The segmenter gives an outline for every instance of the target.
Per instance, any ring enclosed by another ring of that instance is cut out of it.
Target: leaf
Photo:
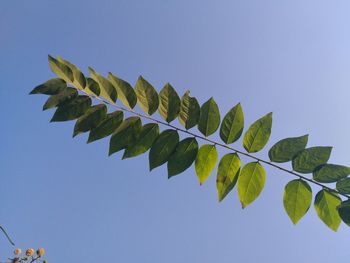
[[[235,153],[230,153],[225,155],[224,156],[219,163],[219,164],[217,172],[216,187],[217,185],[218,199],[220,203],[234,187],[237,181],[239,175],[240,169],[241,164],[239,156]]]
[[[262,165],[258,162],[252,162],[245,165],[242,169],[239,176],[238,181],[238,193],[243,209],[248,205],[254,201],[260,194],[264,186],[266,177],[266,173]]]
[[[311,148],[307,148],[299,153],[292,161],[293,170],[302,173],[312,173],[317,167],[326,163],[327,163],[331,153],[332,147],[309,147]]]
[[[93,79],[91,78],[87,78],[87,87],[85,91],[86,92],[90,93],[88,94],[92,94],[98,96],[99,96],[101,91],[100,88],[99,84]]]
[[[112,154],[126,148],[127,146],[131,145],[134,141],[138,139],[141,131],[142,127],[141,121],[139,117],[130,117],[126,119],[125,119],[112,135],[110,142],[109,151],[109,155],[113,155]]]
[[[157,111],[159,104],[158,94],[151,84],[145,80],[142,76],[140,76],[137,81],[135,88],[136,95],[137,95],[139,105],[143,111],[150,115],[151,115]]]
[[[108,73],[108,78],[113,85],[117,89],[118,95],[123,104],[129,108],[129,109],[133,109],[135,106],[137,102],[137,97],[135,92],[131,85],[127,82],[119,78],[111,73]]]
[[[116,111],[114,112],[109,114],[108,113],[106,118],[95,128],[90,131],[89,137],[87,143],[89,143],[106,137],[110,135],[119,127],[123,120],[124,115],[122,111]]]
[[[169,160],[169,158],[174,151],[179,141],[179,136],[177,131],[172,129],[168,129],[168,130],[163,131],[158,137],[151,148],[149,155],[149,159],[150,171],[159,166],[160,166],[165,163]]]
[[[339,180],[336,184],[336,189],[342,194],[350,194],[350,178],[346,178]]]
[[[223,119],[220,130],[220,136],[222,140],[225,144],[230,144],[234,142],[239,139],[243,131],[244,125],[244,116],[242,108],[240,103],[239,103],[231,109],[225,116]]]
[[[137,156],[144,153],[149,150],[158,136],[159,134],[159,128],[158,124],[153,123],[149,123],[143,126],[139,137],[137,141],[136,141],[126,148],[126,149],[122,158],[123,159],[124,159]]]
[[[187,130],[197,125],[197,124],[199,120],[200,112],[200,107],[198,102],[196,98],[192,97],[189,96],[189,91],[186,91],[181,100],[180,110],[178,118],[181,125],[183,125]]]
[[[48,57],[49,65],[52,71],[59,77],[64,80],[68,83],[72,83],[74,79],[72,70],[67,66],[56,59],[49,55]]]
[[[76,89],[67,87],[66,89],[65,89],[61,92],[55,95],[52,95],[48,98],[43,107],[43,110],[45,110],[59,106],[64,104],[72,100],[78,96],[78,93]]]
[[[338,208],[338,213],[343,222],[349,226],[350,226],[350,201],[349,199],[347,200],[342,202]]]
[[[96,72],[95,70],[90,67],[89,66],[89,71],[92,78],[93,79],[99,84],[100,90],[100,95],[109,101],[115,103],[118,97],[118,96],[116,88],[112,85],[110,81],[101,75]]]
[[[90,107],[92,102],[91,103],[91,99],[87,96],[82,96],[80,95],[71,101],[63,105],[58,107],[52,118],[50,122],[58,122],[72,120],[76,119],[83,115]]]
[[[198,144],[197,140],[193,137],[189,137],[179,142],[174,152],[169,159],[167,164],[168,172],[168,178],[169,178],[176,175],[181,173],[190,167],[195,160],[198,152]]]
[[[337,181],[346,177],[350,174],[350,167],[340,165],[330,164],[326,164],[317,168],[313,173],[313,179],[316,181],[323,183],[330,183],[337,182]]]
[[[218,107],[216,103],[212,97],[208,101],[203,104],[200,110],[200,115],[198,124],[198,128],[201,133],[206,137],[214,133],[218,128],[220,124],[220,115]]]
[[[308,140],[308,135],[303,135],[305,136],[295,137],[283,139],[278,142],[270,149],[268,154],[271,161],[274,162],[281,163],[291,161],[300,151],[304,150],[307,144]]]
[[[181,102],[179,97],[177,93],[172,86],[168,83],[167,83],[160,92],[159,95],[159,109],[158,109],[161,116],[165,121],[169,123],[175,119],[176,119],[178,115],[180,110],[180,106]]]
[[[86,79],[84,75],[75,65],[64,59],[60,57],[57,57],[58,61],[70,68],[73,74],[73,83],[75,86],[77,88],[81,90],[85,89],[86,85]]]
[[[284,192],[283,201],[284,207],[293,224],[297,224],[298,222],[306,213],[308,211],[312,201],[312,192],[311,188],[308,183],[301,179],[297,179],[289,182],[286,186]]]
[[[212,172],[216,164],[218,158],[218,154],[215,145],[205,144],[207,145],[202,145],[199,149],[195,162],[195,168],[197,176],[201,185],[205,182]]]
[[[341,199],[336,195],[332,193],[327,190],[322,190],[317,193],[317,194],[315,198],[314,205],[318,216],[328,227],[334,231],[338,231],[337,230],[341,222],[341,219],[338,213],[337,208],[341,203]]]
[[[107,112],[107,108],[105,104],[100,104],[92,107],[87,110],[85,114],[80,117],[79,118],[76,123],[74,129],[73,137],[81,133],[86,132],[92,129],[97,127],[106,117]]]
[[[40,94],[51,95],[55,95],[61,92],[67,88],[67,84],[66,83],[63,79],[57,78],[53,78],[34,88],[30,93],[31,94]]]
[[[247,152],[251,153],[261,151],[267,143],[269,139],[271,133],[272,121],[272,112],[271,112],[256,121],[249,127],[244,136],[243,143],[243,145]]]

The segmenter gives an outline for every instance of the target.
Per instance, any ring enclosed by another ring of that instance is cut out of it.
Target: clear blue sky
[[[200,188],[193,168],[168,181],[165,166],[148,173],[148,155],[120,162],[121,153],[107,158],[108,139],[86,146],[86,135],[71,139],[74,122],[48,124],[53,111],[41,112],[45,97],[27,95],[33,87],[53,77],[47,64],[47,54],[61,55],[75,63],[85,71],[89,65],[102,73],[113,72],[134,84],[140,73],[159,90],[168,81],[182,94],[187,88],[202,103],[213,95],[220,106],[222,115],[236,103],[242,102],[247,125],[268,112],[274,111],[273,131],[268,147],[257,155],[266,158],[268,148],[279,139],[310,133],[309,146],[324,145],[334,146],[331,162],[349,165],[350,27],[350,1],[165,1],[123,1],[101,0],[97,1],[47,0],[25,1],[12,0],[0,2],[0,115],[1,121],[0,172],[2,180],[0,186],[0,223],[5,226],[20,248],[45,246],[49,262],[140,262],[144,263],[165,262],[220,263],[239,262],[339,262],[349,259],[350,230],[343,224],[337,233],[332,232],[318,219],[313,207],[297,226],[293,226],[283,209],[282,198],[284,185],[293,177],[267,167],[266,186],[259,199],[245,210],[241,210],[235,189],[221,204],[217,203],[214,174]],[[0,255],[2,259],[12,251],[4,238],[0,238]]]

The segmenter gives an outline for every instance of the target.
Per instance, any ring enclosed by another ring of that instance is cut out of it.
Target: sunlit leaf
[[[286,185],[284,192],[283,201],[284,207],[293,224],[297,224],[298,222],[306,213],[308,211],[312,201],[312,191],[310,185],[306,181],[299,179],[291,181]]]
[[[323,183],[328,183],[337,182],[337,181],[346,177],[350,174],[350,167],[340,165],[332,164],[326,164],[316,168],[316,169],[313,173],[313,179],[316,181]]]
[[[341,203],[341,199],[335,194],[330,192],[327,190],[322,190],[317,193],[317,194],[315,198],[314,205],[318,216],[328,227],[334,231],[338,231],[337,230],[341,222],[341,219],[338,213],[337,208]]]
[[[52,71],[59,77],[64,80],[68,83],[72,83],[74,79],[73,73],[71,69],[66,65],[62,63],[56,59],[49,55],[48,57],[49,65]]]
[[[63,79],[57,78],[53,78],[34,88],[30,93],[31,94],[40,94],[51,95],[55,95],[61,92],[67,88],[67,84],[66,83]]]
[[[149,123],[145,125],[142,128],[140,135],[137,140],[128,146],[125,151],[123,155],[122,159],[124,159],[137,156],[146,152],[150,149],[159,134],[159,128],[158,124],[153,123]]]
[[[274,162],[281,163],[291,161],[300,151],[304,150],[307,144],[308,140],[308,135],[303,135],[305,136],[295,137],[283,139],[278,142],[270,149],[268,154],[271,161]]]
[[[296,156],[292,161],[293,170],[302,173],[312,173],[315,169],[321,165],[326,164],[330,156],[332,149],[332,147],[310,147],[312,148],[307,148],[304,150],[300,152]]]
[[[179,97],[177,93],[172,86],[168,83],[167,83],[160,92],[159,95],[159,109],[158,109],[161,116],[165,121],[169,123],[175,119],[178,115],[180,110],[180,106],[181,102]]]
[[[221,202],[234,187],[237,181],[239,175],[240,169],[241,164],[239,156],[235,153],[229,153],[222,157],[222,159],[220,160],[217,172],[217,177],[216,182],[218,197],[219,202]]]
[[[60,106],[72,100],[78,96],[78,93],[76,89],[67,87],[66,89],[55,95],[52,95],[48,98],[43,107],[43,110],[45,110],[59,106]]]
[[[212,97],[208,101],[203,104],[200,110],[200,116],[198,124],[198,128],[201,133],[206,137],[214,133],[218,128],[220,124],[220,115],[218,107],[216,103]]]
[[[206,145],[202,145],[199,149],[195,162],[195,168],[198,179],[200,184],[203,184],[207,179],[210,175],[215,167],[218,158],[218,154],[215,145],[207,144]]]
[[[150,115],[151,115],[157,111],[159,104],[159,100],[158,95],[154,87],[141,76],[140,76],[137,81],[136,85],[135,86],[135,90],[137,97],[139,105],[143,111]]]
[[[244,136],[243,143],[243,145],[247,152],[251,153],[261,151],[267,143],[269,139],[271,133],[272,121],[272,113],[268,113],[268,114],[259,119],[250,126],[246,132]]]
[[[338,211],[339,215],[343,222],[349,226],[350,226],[350,199],[347,200],[342,202],[338,207]]]
[[[116,111],[114,112],[109,114],[108,113],[106,118],[95,128],[90,131],[89,136],[87,143],[89,143],[106,137],[112,134],[119,127],[123,120],[124,115],[122,111]]]
[[[142,129],[142,125],[141,121],[139,117],[129,117],[123,121],[113,134],[110,140],[109,151],[109,155],[113,155],[112,154],[126,148],[138,139],[141,131]]]
[[[164,130],[158,137],[151,148],[149,155],[149,160],[150,170],[152,170],[157,167],[160,166],[165,163],[169,160],[169,158],[176,148],[177,145],[179,141],[179,136],[177,131],[172,129],[167,129],[169,130]]]
[[[242,208],[244,208],[255,200],[260,194],[263,189],[265,182],[266,177],[266,173],[262,165],[258,162],[251,162],[242,167],[238,180],[238,192],[239,198],[241,202]]]
[[[107,108],[105,104],[100,104],[92,107],[87,110],[85,114],[78,118],[78,119],[76,123],[74,129],[73,137],[74,137],[79,134],[82,133],[86,132],[92,129],[97,127],[106,117],[107,112]]]
[[[86,87],[85,92],[98,96],[99,96],[101,91],[100,88],[99,84],[93,79],[91,78],[87,78],[87,89]]]
[[[118,97],[117,91],[116,89],[108,79],[99,74],[93,69],[90,67],[89,66],[89,71],[92,79],[93,79],[99,84],[100,90],[100,96],[104,97],[106,99],[111,102],[116,102],[116,101]]]
[[[135,92],[131,85],[127,82],[122,79],[119,78],[111,73],[108,73],[108,78],[117,90],[119,99],[121,100],[124,105],[130,109],[134,108],[137,102],[137,97]]]
[[[220,132],[220,136],[224,143],[229,144],[233,143],[234,142],[239,139],[243,131],[244,125],[244,116],[242,108],[240,103],[239,103],[231,109],[225,116],[221,124]]]
[[[168,161],[167,167],[168,169],[168,176],[169,178],[176,175],[181,173],[190,167],[195,160],[198,152],[198,144],[197,140],[193,137],[191,137],[183,140],[179,142],[174,152],[170,157]]]
[[[92,102],[91,103],[91,99],[87,96],[79,96],[74,99],[58,107],[54,114],[54,115],[51,120],[51,122],[58,122],[72,120],[76,119],[83,115],[90,107]]]
[[[198,121],[199,121],[200,111],[200,106],[196,98],[192,97],[189,96],[189,91],[186,91],[181,100],[181,104],[180,108],[179,117],[178,117],[180,124],[184,126],[187,130],[197,125]]]
[[[340,193],[345,194],[350,194],[350,178],[346,178],[339,180],[336,184],[336,188]]]
[[[63,64],[70,68],[73,74],[73,83],[75,86],[77,88],[81,90],[85,89],[86,85],[86,79],[83,73],[73,64],[66,60],[61,57],[57,57],[57,60]]]

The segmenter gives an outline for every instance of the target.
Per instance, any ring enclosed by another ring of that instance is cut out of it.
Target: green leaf
[[[197,125],[197,124],[199,120],[200,112],[200,107],[198,102],[196,98],[192,97],[189,96],[190,91],[186,91],[181,100],[180,112],[178,117],[180,124],[184,126],[187,130]]]
[[[266,173],[262,165],[258,162],[252,162],[245,165],[242,169],[239,176],[238,181],[238,193],[243,209],[248,205],[254,201],[260,194],[264,186],[266,177]]]
[[[60,106],[72,100],[78,96],[78,93],[76,89],[67,87],[66,89],[65,89],[61,92],[55,95],[52,95],[48,98],[43,107],[43,110],[45,110],[59,106]]]
[[[317,194],[315,198],[314,205],[318,216],[328,227],[334,231],[338,231],[337,230],[341,222],[341,219],[338,213],[337,208],[341,203],[341,199],[335,194],[330,192],[327,190],[322,190],[317,193]]]
[[[195,160],[198,152],[198,144],[197,140],[193,137],[191,137],[183,140],[179,142],[174,152],[169,159],[167,164],[168,172],[168,178],[169,178],[176,175],[181,173],[190,167]]]
[[[239,156],[235,153],[230,153],[225,155],[224,156],[221,160],[220,160],[217,172],[217,177],[216,182],[218,197],[219,202],[221,202],[234,187],[237,181],[239,175],[240,169],[241,164]]]
[[[63,79],[57,78],[53,78],[34,88],[30,93],[31,94],[40,94],[51,95],[55,95],[61,92],[67,88],[67,84],[66,83]]]
[[[86,79],[84,75],[75,65],[64,59],[60,57],[57,57],[58,61],[63,64],[70,68],[73,74],[73,83],[75,86],[77,88],[81,90],[85,89],[86,85]]]
[[[239,139],[243,131],[244,125],[244,116],[242,108],[240,103],[239,103],[231,109],[225,116],[223,119],[220,130],[220,136],[224,143],[229,144],[233,143],[234,142]]]
[[[137,81],[135,88],[136,93],[138,100],[139,105],[143,111],[150,115],[151,115],[157,111],[159,104],[158,94],[157,93],[153,86],[148,82],[141,76],[140,76]]]
[[[108,78],[113,85],[117,89],[118,95],[123,104],[129,108],[129,109],[133,109],[135,106],[137,102],[137,97],[135,92],[131,85],[127,82],[119,78],[111,73],[108,73]]]
[[[58,122],[72,120],[76,119],[83,115],[90,107],[92,102],[91,103],[91,99],[87,96],[79,96],[74,99],[73,100],[58,107],[54,114],[54,115],[51,120],[51,122]]]
[[[305,149],[306,146],[308,141],[308,135],[304,135],[304,136],[289,138],[283,139],[278,142],[270,149],[268,154],[271,161],[274,162],[281,163],[290,161],[300,152]]]
[[[72,83],[74,79],[72,70],[67,66],[56,59],[49,55],[48,57],[49,65],[51,69],[56,75],[64,80],[68,83]]]
[[[139,137],[137,141],[136,141],[126,148],[126,149],[122,158],[123,159],[124,159],[137,156],[144,153],[149,150],[158,136],[159,134],[159,128],[158,124],[153,123],[149,123],[143,126]]]
[[[214,133],[218,128],[220,124],[220,115],[218,107],[216,103],[212,97],[208,101],[203,104],[200,110],[200,116],[198,124],[198,128],[201,133],[206,137]]]
[[[345,194],[350,194],[350,178],[346,178],[339,180],[336,184],[336,188],[340,193]]]
[[[168,130],[163,131],[158,137],[151,148],[149,155],[149,160],[150,170],[152,170],[157,167],[160,166],[165,163],[169,160],[169,158],[174,151],[179,141],[179,136],[177,131],[172,129],[168,129]]]
[[[115,103],[118,97],[118,96],[116,88],[114,87],[110,81],[101,75],[96,72],[95,70],[90,67],[89,66],[89,71],[92,78],[93,79],[99,84],[100,90],[100,95],[109,101]]]
[[[244,135],[243,144],[243,145],[247,152],[251,153],[261,151],[267,143],[269,139],[271,133],[272,121],[272,112],[271,112],[259,119],[251,125]]]
[[[332,149],[332,147],[311,147],[302,151],[298,154],[296,156],[292,161],[293,170],[302,173],[312,173],[315,169],[321,165],[326,164],[330,156]]]
[[[165,121],[169,123],[175,119],[176,119],[178,115],[180,110],[180,106],[181,102],[179,97],[177,93],[172,86],[168,83],[167,83],[160,92],[159,95],[159,109],[158,109],[161,116]]]
[[[85,93],[86,92],[93,95],[99,96],[100,94],[100,89],[99,85],[95,80],[91,78],[87,78],[87,88],[85,89]]]
[[[216,164],[218,158],[218,154],[215,145],[211,145],[207,144],[206,145],[202,145],[199,149],[195,162],[195,168],[197,176],[199,180],[200,185],[201,185],[205,182],[212,172]]]
[[[317,168],[313,173],[313,179],[316,181],[323,183],[331,183],[336,182],[346,177],[350,174],[350,167],[340,165],[330,164],[326,164]]]
[[[109,151],[109,155],[113,155],[112,154],[126,148],[139,138],[140,133],[142,129],[142,126],[141,121],[139,117],[130,117],[126,119],[125,119],[112,135],[110,142]]]
[[[106,118],[95,128],[90,131],[89,137],[87,143],[89,143],[106,137],[110,135],[119,127],[123,120],[124,115],[122,111],[116,111],[114,112],[109,114],[108,113]]]
[[[349,199],[347,200],[342,202],[338,208],[338,213],[343,222],[349,226],[350,226],[350,201]]]
[[[106,117],[107,112],[107,108],[105,104],[100,104],[92,107],[87,110],[86,113],[79,118],[76,123],[74,129],[73,137],[81,133],[86,132],[92,129],[97,127]]]
[[[297,224],[298,222],[306,213],[308,211],[312,201],[312,192],[311,188],[308,183],[301,179],[297,179],[289,182],[286,186],[284,192],[283,201],[284,207],[293,224]]]

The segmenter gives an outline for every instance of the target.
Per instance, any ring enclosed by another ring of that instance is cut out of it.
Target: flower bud
[[[26,255],[28,256],[32,256],[34,253],[35,252],[34,249],[31,248],[26,250]]]
[[[37,251],[37,253],[38,257],[42,257],[43,256],[45,252],[44,248],[39,248]]]
[[[22,252],[20,248],[16,248],[14,251],[14,254],[18,256],[18,254],[19,256]]]

